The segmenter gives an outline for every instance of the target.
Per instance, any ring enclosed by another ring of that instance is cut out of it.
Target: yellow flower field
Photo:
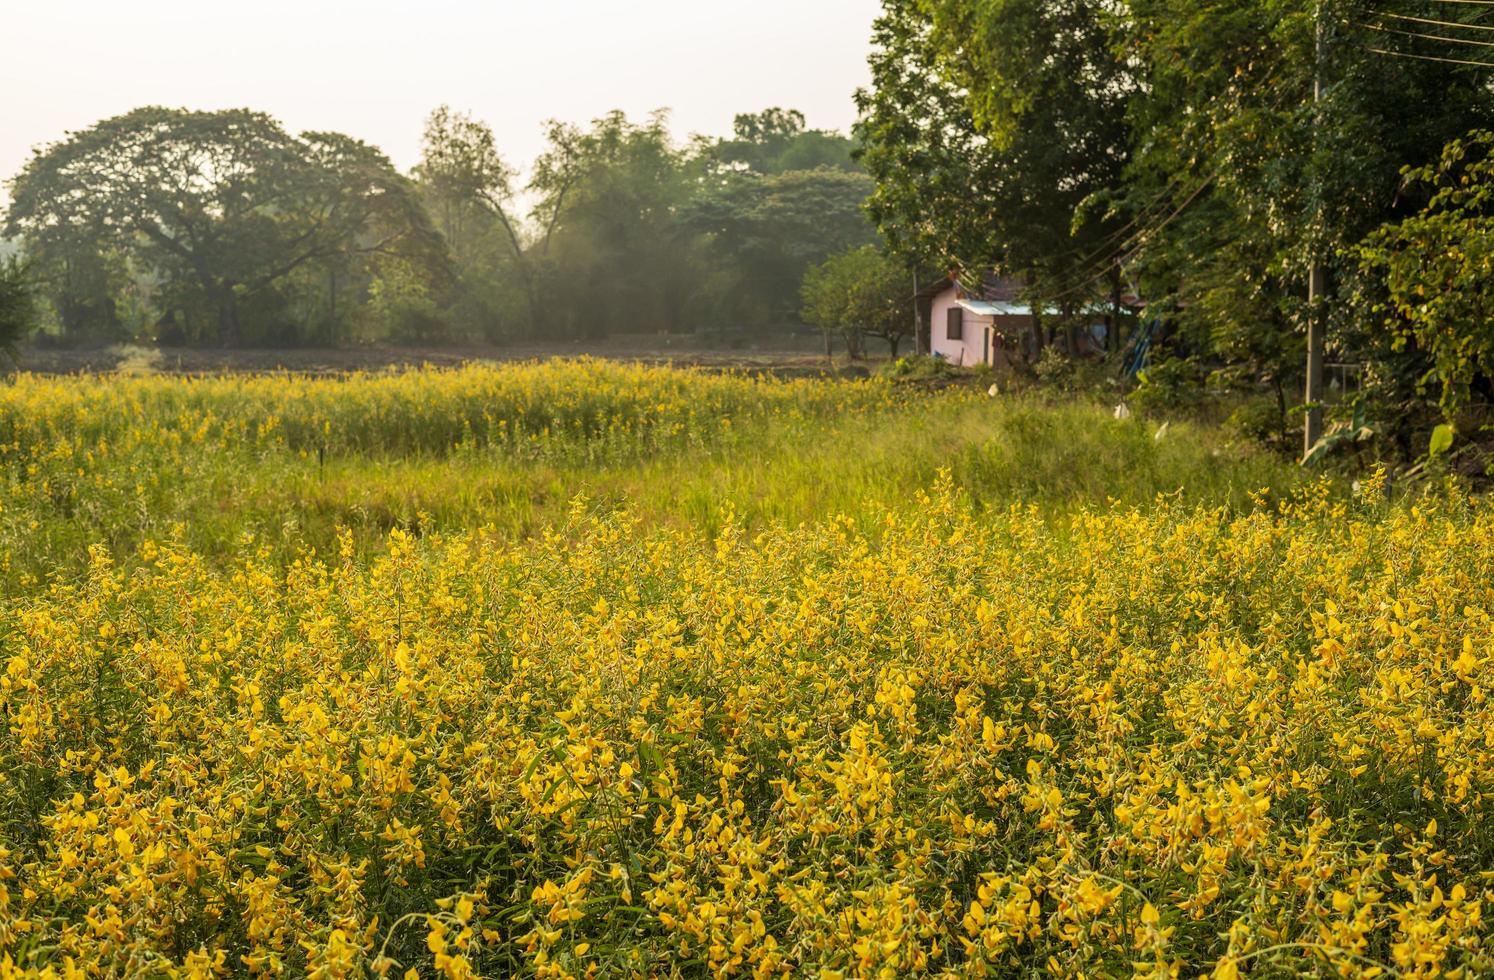
[[[1494,841],[1483,815],[1493,786],[1494,510],[1452,494],[1390,504],[1374,481],[1352,496],[1321,485],[1243,510],[1188,503],[976,506],[948,474],[917,496],[867,517],[749,526],[725,508],[714,531],[649,524],[579,499],[544,533],[517,538],[486,529],[393,529],[370,555],[344,533],[339,547],[290,559],[247,529],[234,553],[205,555],[164,534],[122,554],[96,546],[80,572],[6,596],[0,623],[0,977],[113,975],[534,976],[1484,976],[1494,968],[1484,906],[1494,899]],[[765,386],[759,397],[806,406],[894,398],[877,386]],[[96,411],[80,393],[70,423],[10,420],[13,459],[72,432]],[[124,422],[112,411],[97,424],[117,433],[164,418],[158,404]]]

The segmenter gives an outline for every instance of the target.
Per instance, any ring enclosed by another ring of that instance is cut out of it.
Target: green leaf
[[[1434,429],[1431,436],[1428,452],[1430,456],[1437,456],[1445,453],[1451,448],[1454,437],[1454,427],[1449,424],[1441,424]]]

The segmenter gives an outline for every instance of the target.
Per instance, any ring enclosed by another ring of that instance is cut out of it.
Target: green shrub
[[[1138,384],[1127,399],[1134,409],[1148,413],[1192,409],[1202,403],[1205,393],[1203,373],[1192,361],[1180,358],[1165,358],[1159,360],[1138,375]]]
[[[1073,361],[1053,346],[1042,351],[1034,367],[1034,373],[1043,384],[1062,390],[1070,390],[1073,386],[1076,374]]]
[[[910,355],[901,357],[883,366],[879,373],[884,377],[901,380],[917,380],[951,376],[955,370],[946,359],[923,355]]]
[[[1226,419],[1225,428],[1242,439],[1255,443],[1272,446],[1281,446],[1285,444],[1287,423],[1283,418],[1280,406],[1274,398],[1266,396],[1249,398],[1237,407]]]

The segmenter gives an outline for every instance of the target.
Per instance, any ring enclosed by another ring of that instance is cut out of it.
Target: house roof
[[[951,276],[945,276],[921,286],[915,294],[921,298],[933,298],[953,287],[960,289],[961,299],[982,300],[1013,303],[1018,301],[1026,285],[1020,277],[998,275],[993,272],[988,272],[983,275],[979,284],[973,289],[968,289],[957,279]]]
[[[955,278],[946,276],[921,286],[914,295],[920,300],[929,301],[952,288],[958,289],[957,299],[962,307],[978,315],[1002,315],[1025,316],[1032,315],[1032,307],[1023,297],[1027,285],[1021,277],[1001,275],[988,271],[975,289],[968,289]],[[1146,307],[1146,302],[1133,294],[1127,293],[1120,298],[1121,307],[1138,312]],[[1097,315],[1110,312],[1109,302],[1096,302],[1086,311]],[[1044,316],[1054,316],[1060,312],[1056,307],[1050,306],[1042,310]],[[1087,312],[1081,309],[1074,312]]]
[[[1028,316],[1032,313],[1030,306],[1026,304],[987,300],[977,300],[963,299],[958,301],[958,305],[969,312],[983,316]]]

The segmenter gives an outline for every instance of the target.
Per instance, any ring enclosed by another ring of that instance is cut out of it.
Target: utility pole
[[[1305,416],[1303,458],[1307,456],[1322,437],[1323,415],[1320,405],[1323,386],[1324,336],[1326,328],[1323,305],[1327,289],[1327,273],[1320,254],[1315,254],[1309,271],[1308,290],[1308,325],[1306,375],[1304,398],[1307,407]],[[1314,110],[1313,114],[1314,146],[1318,142],[1317,133],[1321,126],[1321,108],[1324,67],[1324,37],[1323,0],[1318,1],[1315,11],[1315,67],[1313,93]]]
[[[921,356],[929,353],[925,349],[922,326],[922,316],[920,306],[918,273],[916,267],[912,272],[913,298],[913,314],[915,349],[915,353]]]

